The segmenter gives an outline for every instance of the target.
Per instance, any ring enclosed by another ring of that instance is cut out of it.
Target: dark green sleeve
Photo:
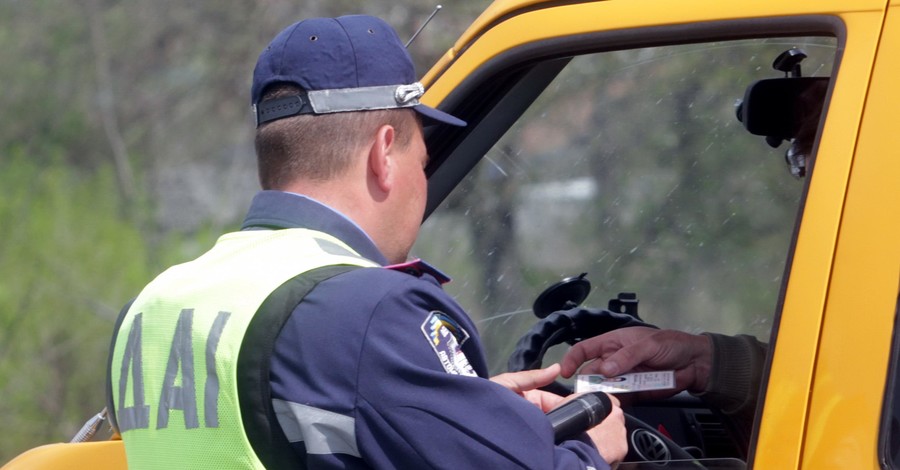
[[[748,447],[759,396],[761,380],[768,349],[768,345],[749,335],[740,335],[732,336],[710,333],[703,333],[711,339],[713,346],[713,362],[706,390],[696,395],[702,399],[710,406],[722,412],[731,422],[731,427],[745,449]]]

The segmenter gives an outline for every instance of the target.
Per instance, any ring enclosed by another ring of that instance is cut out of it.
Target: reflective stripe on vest
[[[236,383],[238,355],[247,327],[264,300],[282,284],[300,274],[328,265],[379,266],[360,256],[341,241],[324,233],[300,229],[285,229],[273,231],[247,231],[223,235],[211,250],[193,261],[170,268],[149,284],[134,301],[120,327],[112,357],[112,389],[118,424],[124,441],[129,468],[264,468],[253,451],[243,427]]]

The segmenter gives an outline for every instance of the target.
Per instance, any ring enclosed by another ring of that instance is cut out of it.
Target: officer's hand
[[[601,423],[586,432],[606,462],[614,466],[624,458],[628,450],[627,437],[624,414],[620,406],[619,400],[615,396],[609,395],[613,407],[610,413]]]
[[[500,374],[491,378],[491,380],[518,394],[537,406],[545,413],[554,408],[562,402],[564,398],[555,394],[536,389],[551,383],[556,379],[560,372],[560,364],[554,364],[546,368]]]
[[[697,392],[705,390],[712,364],[712,344],[709,337],[702,335],[695,335],[675,330],[661,330],[643,327],[629,327],[619,329],[579,342],[570,349],[562,360],[561,374],[565,377],[571,377],[582,363],[589,361],[581,370],[582,374],[597,373],[607,376],[614,376],[631,371],[652,370],[675,370],[676,389],[665,392],[670,395],[686,389]]]

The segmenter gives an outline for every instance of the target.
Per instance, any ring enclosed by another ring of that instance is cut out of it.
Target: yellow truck
[[[758,0],[742,2],[707,0],[497,0],[484,11],[424,77],[428,103],[469,121],[467,128],[427,130],[429,202],[417,253],[456,277],[449,289],[477,320],[495,372],[503,372],[519,338],[535,324],[530,300],[553,280],[585,272],[603,297],[634,291],[638,298],[617,297],[610,306],[640,302],[640,317],[652,324],[686,331],[752,335],[769,346],[749,448],[741,447],[718,414],[691,395],[626,405],[625,409],[690,454],[690,461],[675,463],[673,455],[634,448],[623,468],[900,468],[900,342],[894,338],[900,282],[900,157],[896,112],[900,104],[900,6],[899,0]],[[103,469],[126,466],[120,440],[44,446],[25,453],[4,468],[35,468],[82,461]]]

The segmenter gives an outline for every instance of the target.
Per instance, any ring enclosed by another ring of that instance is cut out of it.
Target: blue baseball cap
[[[457,126],[466,126],[465,122],[451,115],[420,103],[419,99],[424,93],[424,86],[416,80],[414,66],[406,49],[392,27],[379,18],[363,15],[354,15],[335,18],[315,18],[299,21],[280,32],[260,55],[254,70],[251,98],[257,125],[298,114],[316,114],[383,109],[411,108],[423,116],[426,124],[441,123]],[[289,83],[299,86],[304,92],[298,96],[288,96],[260,103],[265,88],[276,83]]]

